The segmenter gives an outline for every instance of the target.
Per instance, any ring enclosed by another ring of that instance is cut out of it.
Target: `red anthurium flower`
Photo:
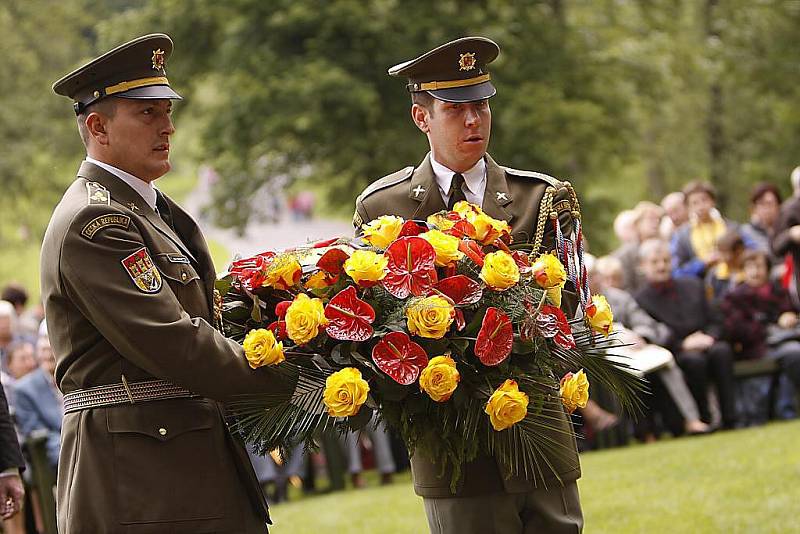
[[[358,298],[355,287],[349,286],[331,299],[325,309],[325,316],[329,322],[325,328],[328,335],[334,339],[355,341],[360,342],[368,340],[374,333],[371,324],[375,319],[375,313],[373,308],[366,302]]]
[[[324,253],[321,258],[317,261],[316,266],[319,268],[332,275],[337,275],[342,272],[344,263],[350,256],[344,251],[337,248],[333,248]]]
[[[479,283],[464,275],[456,275],[440,280],[432,289],[444,295],[453,301],[454,306],[466,306],[477,303],[482,298],[482,289]]]
[[[340,238],[336,237],[338,238],[333,238],[326,240],[320,241],[313,244],[313,248],[323,248],[327,247],[331,245],[340,239]]]
[[[385,250],[384,255],[388,260],[387,273],[381,282],[385,289],[395,297],[403,299],[411,295],[420,296],[426,293],[437,280],[435,265],[435,251],[432,245],[424,238],[413,236],[399,238]]]
[[[428,364],[428,356],[422,347],[411,340],[405,332],[398,331],[387,334],[374,346],[372,353],[372,359],[380,369],[398,383],[402,385],[410,385],[416,381],[420,373]]]
[[[529,256],[525,252],[518,250],[511,252],[512,257],[517,265],[521,270],[525,268],[530,268],[531,267]]]
[[[462,309],[456,307],[455,312],[455,321],[457,330],[460,331],[464,329],[466,325],[465,318]]]
[[[280,319],[283,320],[289,307],[292,303],[292,301],[286,300],[287,301],[282,301],[276,304],[275,311],[276,316]]]
[[[276,254],[272,252],[267,252],[248,258],[241,259],[233,262],[229,271],[235,278],[236,282],[248,291],[261,287],[266,278],[267,269]]]
[[[272,331],[278,341],[284,340],[288,339],[288,335],[285,321],[280,320],[274,322],[270,324],[267,328]]]
[[[575,348],[576,344],[568,321],[564,313],[560,308],[550,305],[544,305],[536,319],[536,323],[543,336],[549,338],[553,338],[556,343],[563,348],[568,349]]]
[[[475,354],[484,365],[491,366],[497,365],[504,361],[511,353],[513,340],[513,328],[510,318],[500,309],[493,307],[488,307],[475,343]]]
[[[478,243],[472,240],[462,240],[459,244],[459,250],[469,257],[470,259],[480,267],[483,267],[485,254]]]
[[[404,223],[397,238],[411,236],[416,236],[427,231],[429,229],[412,220],[409,220]]]

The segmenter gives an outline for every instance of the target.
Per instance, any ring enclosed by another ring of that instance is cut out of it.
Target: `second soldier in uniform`
[[[389,75],[407,78],[412,101],[411,116],[415,124],[428,138],[431,150],[417,166],[406,168],[373,182],[357,199],[354,224],[358,230],[362,224],[383,215],[394,215],[409,219],[423,219],[464,199],[478,205],[490,216],[508,221],[512,227],[514,241],[541,245],[539,252],[553,249],[556,237],[555,222],[539,209],[547,188],[557,196],[553,203],[561,223],[560,228],[568,237],[573,227],[573,209],[564,183],[546,175],[502,167],[487,154],[492,118],[489,100],[496,92],[486,66],[499,55],[499,47],[490,39],[473,37],[455,40],[389,69]],[[529,480],[505,473],[494,458],[481,455],[465,466],[457,490],[450,492],[450,472],[440,477],[440,467],[418,453],[411,459],[415,492],[423,498],[430,529],[433,534],[577,533],[582,530],[583,521],[576,481],[581,474],[574,436],[558,399],[554,396],[546,407],[558,414],[558,428],[547,437],[555,445],[547,458],[540,458],[542,476]]]

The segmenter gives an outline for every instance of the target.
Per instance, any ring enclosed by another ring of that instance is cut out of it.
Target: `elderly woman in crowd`
[[[646,418],[637,423],[637,431],[646,440],[655,439],[655,428],[652,411],[660,411],[666,424],[674,435],[706,433],[709,429],[708,425],[700,420],[698,408],[687,386],[683,375],[670,352],[661,346],[669,341],[670,332],[667,326],[658,322],[645,312],[628,292],[618,288],[616,283],[622,271],[620,260],[612,256],[604,256],[595,261],[590,272],[590,279],[595,290],[605,295],[614,311],[615,331],[619,332],[619,340],[631,346],[618,348],[613,351],[630,358],[630,362],[633,367],[640,370],[651,385],[654,402]]]
[[[649,315],[669,328],[670,332],[662,345],[671,351],[686,377],[686,381],[699,409],[701,419],[707,423],[711,422],[708,400],[708,387],[710,383],[716,384],[723,428],[733,428],[736,422],[734,399],[733,355],[731,348],[723,339],[721,326],[713,315],[707,302],[702,281],[696,278],[674,278],[671,268],[672,260],[668,244],[658,239],[652,239],[643,243],[640,249],[641,267],[648,283],[635,294],[636,301]]]
[[[635,239],[624,244],[612,254],[620,260],[622,267],[622,288],[629,292],[634,292],[643,284],[644,280],[642,275],[638,268],[639,245],[648,239],[659,237],[661,219],[664,215],[663,209],[658,205],[648,201],[642,201],[637,204],[633,211],[633,227],[635,235]]]

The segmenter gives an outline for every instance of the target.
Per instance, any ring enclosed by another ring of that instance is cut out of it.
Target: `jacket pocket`
[[[221,518],[225,511],[225,498],[219,494],[220,476],[216,473],[223,463],[220,458],[215,427],[222,424],[214,406],[207,400],[175,400],[144,403],[107,410],[107,426],[113,442],[117,519],[123,524],[212,519]]]
[[[205,285],[188,258],[180,253],[157,253],[154,257],[154,262],[169,288],[190,316],[208,317],[210,313],[208,305]]]

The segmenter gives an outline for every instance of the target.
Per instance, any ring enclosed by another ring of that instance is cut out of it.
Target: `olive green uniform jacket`
[[[41,256],[41,285],[49,334],[57,361],[56,380],[62,392],[121,382],[123,374],[129,383],[160,378],[188,389],[200,397],[87,409],[64,416],[57,493],[58,525],[61,534],[144,533],[267,532],[268,508],[243,447],[230,436],[219,403],[236,393],[257,392],[277,387],[271,375],[249,369],[240,346],[212,328],[213,292],[215,274],[208,248],[194,220],[168,198],[174,231],[130,186],[99,167],[84,161],[76,178],[55,210],[45,236]],[[146,269],[147,259],[128,269],[124,260],[136,254],[149,257],[156,271]]]
[[[580,477],[580,467],[574,434],[559,398],[553,397],[545,403],[545,408],[562,413],[557,421],[558,431],[549,431],[546,438],[554,444],[554,452],[546,457],[540,455],[538,463],[541,473],[533,481],[517,476],[508,476],[493,458],[481,455],[465,466],[455,494],[450,491],[450,471],[439,477],[440,467],[418,453],[411,460],[415,492],[425,498],[470,497],[501,492],[520,493],[575,480]],[[487,180],[482,209],[490,216],[507,221],[512,227],[514,243],[532,242],[535,236],[541,200],[548,186],[555,186],[557,193],[553,203],[557,207],[564,234],[569,235],[573,228],[567,191],[561,188],[561,182],[543,174],[506,168],[499,165],[486,154]],[[357,198],[354,224],[358,230],[360,225],[383,215],[394,215],[409,219],[425,220],[427,216],[446,209],[438,187],[428,155],[416,168],[408,167],[374,182]],[[551,220],[544,229],[543,250],[549,251],[554,248],[555,229]]]

